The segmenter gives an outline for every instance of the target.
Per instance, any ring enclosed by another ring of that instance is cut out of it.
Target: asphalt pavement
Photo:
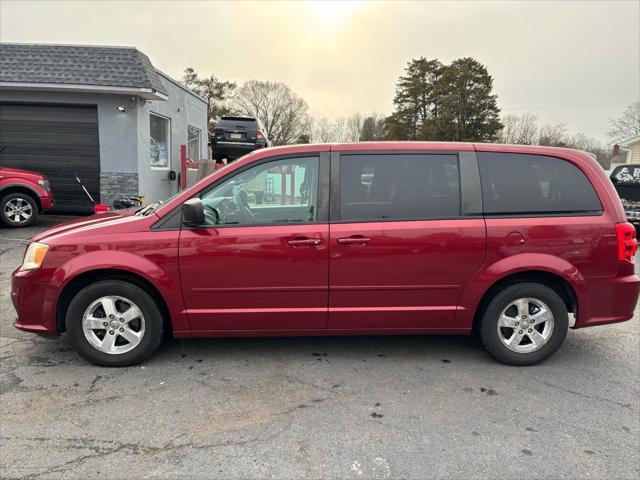
[[[210,478],[233,479],[262,478],[366,478],[527,479],[541,478],[632,479],[640,478],[640,311],[631,321],[615,325],[570,331],[564,346],[553,358],[535,367],[509,367],[495,362],[474,337],[446,336],[202,339],[165,341],[153,357],[143,365],[118,370],[90,366],[73,351],[64,336],[52,341],[13,329],[15,314],[9,298],[10,274],[21,262],[24,248],[18,241],[65,219],[57,216],[43,216],[35,228],[0,230],[0,478]]]

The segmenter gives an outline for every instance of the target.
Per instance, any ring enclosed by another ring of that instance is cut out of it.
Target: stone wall
[[[112,208],[114,199],[119,195],[138,195],[138,173],[114,172],[108,172],[102,171],[100,181],[100,203],[105,204]]]

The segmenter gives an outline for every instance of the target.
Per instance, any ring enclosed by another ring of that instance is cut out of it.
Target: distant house
[[[636,137],[623,142],[621,146],[628,150],[629,154],[628,153],[627,163],[640,164],[640,136]]]
[[[614,144],[612,154],[610,160],[610,170],[612,170],[617,166],[623,164],[629,163],[628,161],[629,153],[630,153],[628,149],[622,149],[619,144]]]
[[[172,172],[180,172],[180,148],[185,144],[189,156],[195,160],[207,157],[207,102],[154,67],[148,57],[133,47],[0,43],[0,165],[39,171],[50,178],[58,209],[66,211],[90,211],[91,204],[75,179],[77,174],[97,202],[110,204],[118,194],[144,194],[150,200],[165,199],[177,191],[179,185]]]

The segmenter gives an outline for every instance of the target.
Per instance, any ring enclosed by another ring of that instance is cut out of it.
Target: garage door
[[[55,198],[55,210],[59,212],[90,212],[92,208],[91,202],[75,178],[79,177],[96,202],[99,202],[100,164],[97,108],[93,106],[66,106],[56,105],[0,103],[0,166],[37,171],[49,177]]]

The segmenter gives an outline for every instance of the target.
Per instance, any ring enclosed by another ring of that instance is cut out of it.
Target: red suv
[[[32,171],[0,167],[0,224],[10,227],[24,227],[33,224],[41,211],[52,208],[54,204],[54,198],[51,192],[50,183],[46,176]]]
[[[35,236],[12,280],[12,299],[18,313],[17,329],[56,335],[66,331],[72,345],[89,361],[106,366],[123,366],[142,361],[154,352],[166,331],[177,337],[388,334],[467,334],[477,329],[487,349],[500,361],[515,365],[531,365],[552,355],[564,341],[569,326],[579,328],[629,320],[633,315],[640,289],[640,279],[634,274],[635,230],[627,221],[616,191],[600,166],[585,152],[553,148],[454,143],[360,143],[340,145],[303,145],[258,150],[227,166],[163,204],[152,204],[133,213],[111,212],[59,226]]]

